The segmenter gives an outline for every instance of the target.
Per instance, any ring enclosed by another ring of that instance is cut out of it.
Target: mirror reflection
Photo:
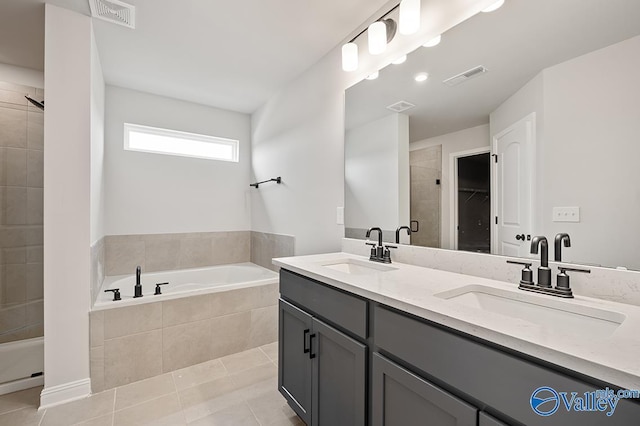
[[[345,237],[364,239],[367,227],[380,226],[384,231],[384,241],[433,247],[529,257],[531,237],[544,234],[552,243],[557,233],[569,233],[571,246],[562,249],[562,262],[640,269],[640,84],[637,71],[640,67],[640,2],[633,0],[541,0],[537,1],[511,0],[496,12],[478,15],[444,33],[438,46],[414,50],[403,64],[386,66],[375,80],[364,80],[346,90],[345,147]],[[427,80],[419,82],[414,77],[427,72]]]

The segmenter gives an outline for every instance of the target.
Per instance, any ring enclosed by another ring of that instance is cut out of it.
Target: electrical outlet
[[[337,209],[336,220],[338,225],[344,225],[344,207],[337,207]]]
[[[553,222],[580,222],[580,207],[554,207],[553,210],[553,219],[552,217]]]

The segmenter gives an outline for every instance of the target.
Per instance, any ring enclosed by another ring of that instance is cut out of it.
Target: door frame
[[[458,250],[458,166],[458,159],[475,155],[487,153],[491,154],[491,146],[484,147],[460,151],[449,153],[449,169],[450,173],[449,198],[450,212],[449,210],[450,220],[450,239],[451,249]],[[493,192],[493,176],[491,176],[490,183],[490,188],[492,194]]]
[[[529,124],[528,133],[530,140],[530,164],[529,194],[530,216],[529,223],[531,231],[531,235],[535,235],[538,228],[537,220],[539,219],[538,209],[541,207],[537,204],[537,185],[536,181],[537,171],[537,158],[538,154],[536,124],[536,112],[531,112],[522,118],[514,122],[501,131],[491,136],[491,147],[492,153],[497,152],[497,143],[499,138],[512,131],[517,127],[524,124]],[[492,218],[496,217],[498,213],[498,202],[497,161],[491,162],[491,187],[496,193],[491,202],[492,214]],[[498,254],[498,226],[496,226],[494,218],[492,219],[491,244],[491,254]]]

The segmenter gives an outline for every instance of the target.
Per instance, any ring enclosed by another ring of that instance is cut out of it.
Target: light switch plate
[[[337,209],[336,220],[338,225],[344,225],[344,207],[337,207]]]
[[[553,222],[580,222],[580,207],[553,207]]]

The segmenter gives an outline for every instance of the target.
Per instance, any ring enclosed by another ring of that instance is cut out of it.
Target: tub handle
[[[115,288],[117,289],[110,289],[103,291],[106,292],[113,292],[113,297],[112,301],[116,301],[121,300],[121,296],[120,293],[119,288]]]
[[[154,295],[162,295],[160,286],[164,285],[168,285],[169,283],[170,282],[165,282],[163,283],[157,283],[155,284],[156,286],[155,290]]]
[[[310,331],[310,329],[305,329],[303,333],[303,349],[304,353],[309,353],[311,348],[307,347],[307,336]]]

